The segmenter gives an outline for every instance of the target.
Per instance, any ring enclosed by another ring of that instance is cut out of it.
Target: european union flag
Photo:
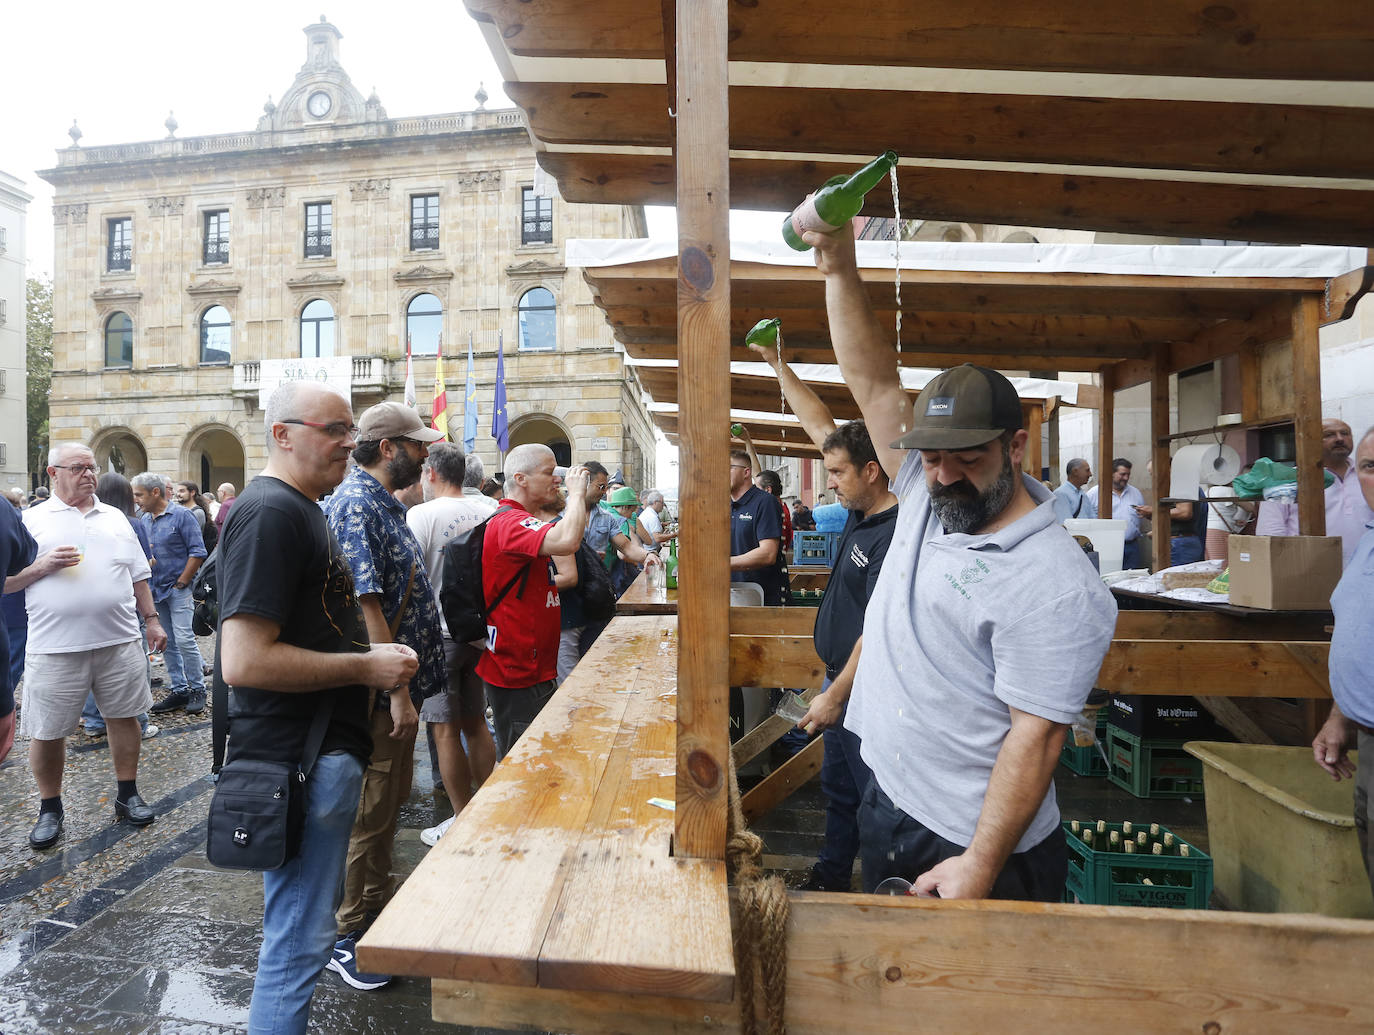
[[[499,332],[498,339],[497,368],[494,392],[493,415],[491,433],[502,453],[508,452],[509,447],[506,388],[504,378],[503,347],[503,338]]]

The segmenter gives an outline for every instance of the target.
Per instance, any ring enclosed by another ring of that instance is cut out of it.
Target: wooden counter
[[[471,980],[534,988],[641,994],[726,1002],[734,995],[734,964],[724,861],[671,855],[674,812],[649,800],[674,801],[677,621],[673,616],[616,617],[444,837],[417,867],[359,945],[359,966],[375,972]]]
[[[654,589],[649,586],[647,571],[642,571],[617,601],[616,610],[618,615],[642,615],[669,614],[676,615],[678,611],[678,589]]]

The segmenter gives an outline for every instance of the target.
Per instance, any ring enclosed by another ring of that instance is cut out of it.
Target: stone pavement
[[[213,869],[204,858],[205,819],[210,793],[211,736],[208,710],[201,716],[158,716],[162,734],[143,743],[139,773],[140,792],[159,814],[156,823],[141,830],[113,822],[114,781],[106,742],[78,734],[69,739],[64,791],[66,826],[61,842],[48,852],[32,852],[26,838],[37,811],[37,798],[22,738],[0,770],[0,1030],[4,1035],[103,1032],[119,1035],[223,1035],[244,1030],[260,938],[262,895],[260,875]],[[327,971],[321,978],[313,1000],[311,1032],[460,1033],[476,1031],[431,1021],[428,980],[400,979],[376,992],[358,992]],[[417,740],[414,792],[402,812],[395,853],[397,873],[407,875],[427,850],[417,834],[452,813],[447,798],[434,792],[423,730]]]

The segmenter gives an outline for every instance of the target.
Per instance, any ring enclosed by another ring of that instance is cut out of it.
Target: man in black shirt
[[[871,774],[860,756],[860,738],[844,727],[844,717],[860,655],[864,615],[895,528],[898,505],[862,419],[837,427],[823,401],[785,364],[779,364],[775,353],[757,349],[778,375],[786,398],[814,443],[820,448],[828,475],[827,486],[849,513],[836,552],[836,558],[816,620],[814,639],[816,651],[826,665],[826,682],[798,725],[808,733],[822,732],[825,746],[820,783],[828,801],[825,841],[804,889],[851,891],[853,866],[859,846],[857,810]]]
[[[752,484],[752,468],[748,452],[733,449],[730,455],[731,528],[731,582],[754,582],[763,589],[765,606],[783,605],[786,589],[786,571],[781,542],[783,533],[780,502]]]
[[[316,501],[343,480],[356,432],[349,403],[325,385],[288,381],[272,393],[266,411],[269,458],[263,472],[237,498],[219,545],[218,590],[221,613],[219,664],[231,691],[228,757],[290,762],[301,759],[309,727],[318,709],[332,708],[320,754],[305,784],[305,817],[299,853],[280,869],[264,872],[264,935],[250,1010],[250,1033],[304,1033],[314,984],[332,955],[346,852],[371,743],[368,719],[371,691],[404,687],[418,667],[415,652],[401,644],[370,645],[349,569]]]

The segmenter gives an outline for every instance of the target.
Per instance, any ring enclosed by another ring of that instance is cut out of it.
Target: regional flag
[[[412,408],[416,408],[416,392],[413,371],[411,349],[411,338],[407,333],[406,354],[406,373],[404,385],[404,401],[405,405]]]
[[[445,384],[442,369],[442,344],[441,337],[436,347],[435,392],[432,410],[432,423],[435,429],[442,432],[446,441],[449,439],[447,412],[448,404]]]

